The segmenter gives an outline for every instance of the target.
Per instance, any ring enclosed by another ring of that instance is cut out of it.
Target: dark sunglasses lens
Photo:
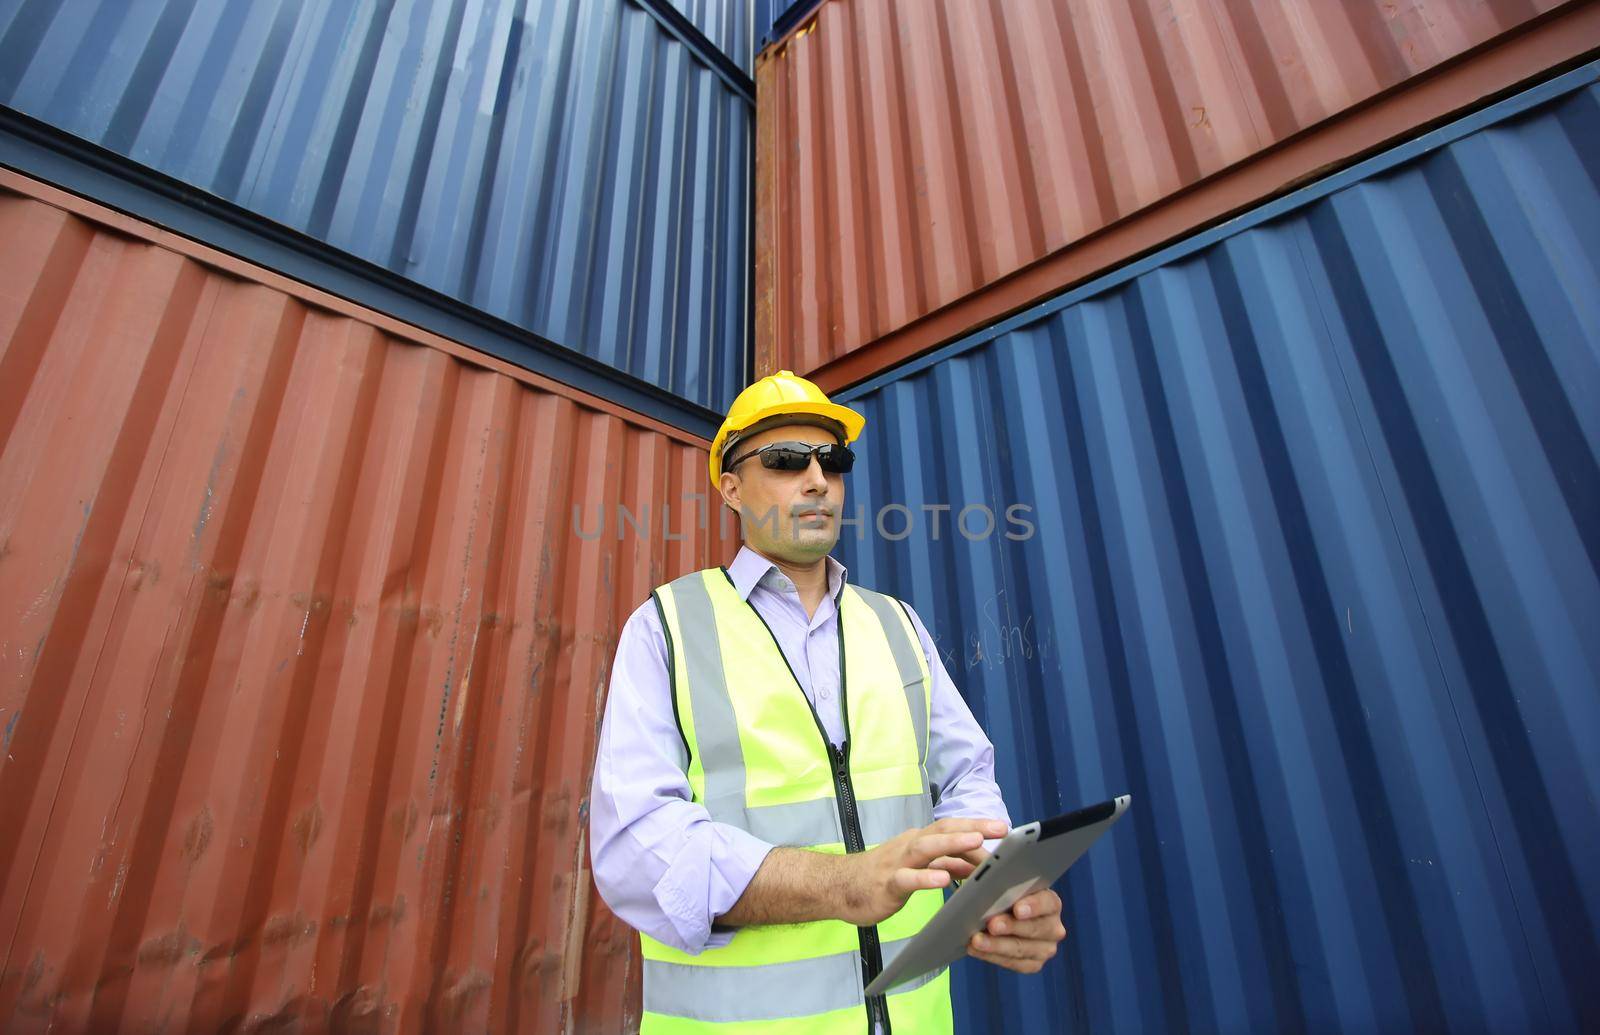
[[[768,469],[792,472],[803,470],[809,465],[810,453],[798,449],[782,448],[769,448],[761,453],[762,463]]]
[[[847,473],[853,468],[854,456],[853,452],[846,446],[836,444],[824,447],[818,454],[819,465],[823,471],[830,473]]]

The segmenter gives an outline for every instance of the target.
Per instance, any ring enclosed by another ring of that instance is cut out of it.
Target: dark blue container
[[[423,0],[264,0],[247,3],[218,0],[0,0],[0,102],[695,402],[721,409],[749,379],[751,101],[644,5],[621,0],[485,0],[434,4]],[[742,5],[690,4],[690,15],[737,43]]]
[[[993,327],[840,396],[868,416],[847,511],[862,507],[862,539],[847,527],[840,552],[856,581],[906,597],[930,624],[948,669],[996,743],[1000,779],[1017,823],[1129,792],[1134,810],[1063,884],[1070,939],[1039,981],[967,961],[955,968],[962,1031],[1598,1031],[1600,1023],[1600,452],[1600,74],[1593,64]]]
[[[726,55],[747,76],[751,73],[753,43],[752,6],[749,0],[666,0],[685,16],[714,46]]]

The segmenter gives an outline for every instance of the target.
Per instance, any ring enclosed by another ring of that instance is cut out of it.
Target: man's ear
[[[738,477],[731,472],[723,471],[720,476],[718,488],[725,505],[737,515],[739,511],[739,504],[740,486]]]

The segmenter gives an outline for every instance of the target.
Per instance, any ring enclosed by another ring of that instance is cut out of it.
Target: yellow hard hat
[[[752,383],[736,398],[711,444],[709,464],[710,479],[715,488],[718,484],[725,450],[730,443],[757,424],[779,415],[806,415],[825,418],[840,425],[847,445],[860,435],[865,423],[863,415],[847,407],[830,402],[825,394],[812,382],[786,369]]]

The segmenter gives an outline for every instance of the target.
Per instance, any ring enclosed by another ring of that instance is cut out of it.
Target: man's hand
[[[840,918],[860,927],[879,923],[901,909],[911,894],[917,890],[946,887],[953,878],[964,878],[976,869],[973,863],[962,857],[980,850],[984,838],[1002,837],[1008,830],[1006,823],[994,819],[943,819],[923,828],[909,830],[863,853],[846,857],[849,866],[841,897]]]
[[[973,935],[969,942],[968,955],[1020,973],[1033,974],[1041,970],[1045,962],[1056,954],[1058,945],[1067,933],[1060,916],[1062,904],[1055,891],[1045,888],[1018,899],[1008,912],[1000,913],[990,918],[985,929]]]

